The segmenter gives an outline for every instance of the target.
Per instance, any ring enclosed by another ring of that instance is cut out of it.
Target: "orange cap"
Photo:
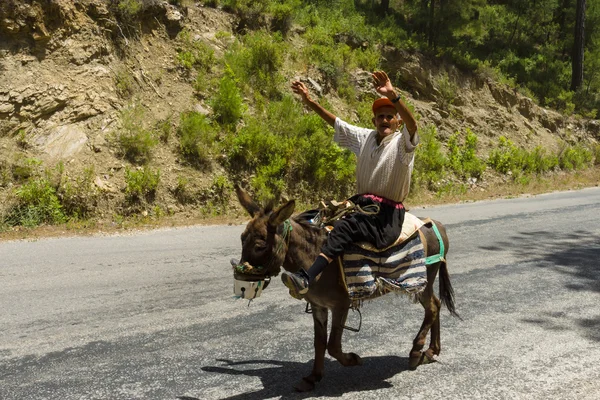
[[[372,109],[373,113],[375,114],[377,109],[378,109],[385,106],[389,106],[395,108],[395,107],[391,100],[390,100],[386,97],[382,97],[377,99],[373,102]]]

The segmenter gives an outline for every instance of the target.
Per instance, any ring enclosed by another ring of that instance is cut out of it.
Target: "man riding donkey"
[[[311,282],[337,257],[342,255],[353,242],[370,242],[379,249],[389,246],[395,242],[401,233],[405,210],[402,203],[408,194],[414,162],[414,150],[419,142],[416,120],[392,85],[386,73],[382,71],[375,71],[372,76],[375,89],[382,97],[375,100],[372,106],[374,130],[351,125],[333,115],[310,97],[308,90],[301,81],[292,82],[292,90],[301,96],[303,102],[334,128],[334,140],[341,146],[347,148],[357,155],[357,184],[358,194],[348,199],[357,206],[357,211],[353,211],[336,221],[318,257],[307,271],[303,269],[295,273],[283,271],[282,280],[294,298],[300,298],[308,292]],[[368,212],[360,211],[374,208],[377,212]],[[402,122],[403,126],[401,131],[397,130]]]

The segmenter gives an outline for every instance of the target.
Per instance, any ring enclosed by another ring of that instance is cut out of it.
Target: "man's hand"
[[[310,100],[309,92],[305,84],[300,81],[293,81],[291,87],[294,93],[299,94],[301,97],[303,102],[308,105],[308,104]]]
[[[390,80],[386,73],[383,71],[376,71],[372,74],[373,82],[374,86],[376,90],[380,95],[390,98],[390,100],[396,97],[396,93]]]
[[[314,101],[310,98],[309,92],[305,84],[299,81],[293,81],[291,87],[294,93],[300,95],[304,104],[309,108],[315,112],[327,123],[334,128],[336,117],[332,113],[324,109],[318,102]]]

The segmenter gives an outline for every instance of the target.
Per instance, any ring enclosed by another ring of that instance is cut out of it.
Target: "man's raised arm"
[[[316,113],[331,126],[333,127],[335,123],[336,116],[327,110],[323,108],[320,104],[315,101],[311,99],[307,88],[302,82],[298,81],[294,81],[291,86],[293,91],[301,96],[303,103]]]

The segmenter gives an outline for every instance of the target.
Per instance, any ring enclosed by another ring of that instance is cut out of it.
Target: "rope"
[[[283,244],[289,244],[290,236],[290,234],[293,229],[292,225],[289,219],[286,219],[283,224],[284,225],[283,230],[282,237],[278,244],[278,246],[276,249],[275,254],[279,254],[279,253],[283,248]],[[287,238],[287,243],[286,241]]]

